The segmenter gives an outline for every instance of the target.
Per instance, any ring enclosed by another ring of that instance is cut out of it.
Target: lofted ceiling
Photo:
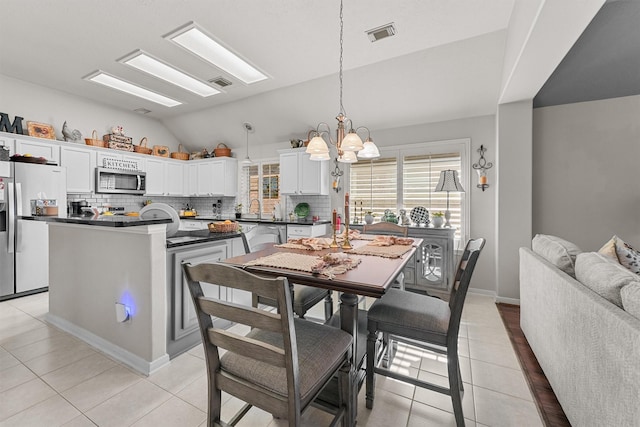
[[[253,122],[257,143],[277,142],[303,136],[321,120],[334,125],[339,108],[339,0],[56,0],[0,0],[3,18],[0,30],[3,49],[0,59],[0,74],[66,92],[131,112],[140,109],[151,110],[146,116],[159,120],[189,148],[207,141],[226,141],[232,148],[245,145],[243,122]],[[533,24],[544,4],[544,0],[405,0],[398,2],[383,0],[344,0],[344,108],[355,124],[380,129],[492,114],[505,93],[505,62],[510,62],[508,35],[521,34],[531,37]],[[247,86],[162,37],[192,21],[269,76],[266,80]],[[204,99],[117,62],[138,48],[204,81],[222,76],[234,82],[221,93]],[[97,69],[183,102],[180,106],[168,108],[82,80]],[[397,35],[371,43],[365,31],[393,21]],[[531,10],[531,20],[513,19],[517,5]],[[564,0],[545,0],[560,5]],[[519,81],[510,74],[508,81]],[[600,0],[587,0],[592,5]]]

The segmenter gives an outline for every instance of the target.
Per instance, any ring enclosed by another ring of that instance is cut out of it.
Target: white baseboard
[[[468,290],[468,293],[475,294],[483,295],[493,297],[495,298],[496,295],[494,291],[484,289],[474,288],[470,287]]]
[[[74,324],[49,312],[46,316],[46,321],[66,332],[82,340],[93,347],[128,366],[138,372],[147,376],[151,374],[169,363],[170,359],[167,353],[152,361],[148,361]]]
[[[520,305],[520,300],[518,299],[502,297],[496,295],[495,291],[475,288],[469,288],[468,293],[488,296],[493,297],[496,303],[503,303],[515,305]]]

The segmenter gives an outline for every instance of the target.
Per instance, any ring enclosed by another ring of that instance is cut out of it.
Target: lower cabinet
[[[182,269],[182,262],[194,264],[213,262],[223,260],[237,254],[237,242],[230,240],[217,241],[171,248],[167,249],[167,299],[168,303],[167,318],[167,353],[172,358],[188,350],[198,344],[201,339],[196,314]],[[231,289],[213,284],[203,284],[203,293],[208,296],[247,305],[251,305],[251,293]],[[215,327],[229,327],[228,322],[217,319],[213,319]]]

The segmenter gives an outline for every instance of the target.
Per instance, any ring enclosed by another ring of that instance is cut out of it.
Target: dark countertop
[[[174,236],[167,238],[167,249],[171,248],[215,241],[234,238],[241,237],[242,233],[238,232],[216,233],[212,233],[207,230],[193,230],[189,231],[178,231]]]
[[[20,217],[23,219],[50,222],[54,222],[86,225],[112,227],[124,227],[139,226],[171,223],[171,219],[167,218],[161,219],[142,219],[139,217],[133,217],[120,215],[106,216],[103,215],[99,216],[72,216],[65,218],[46,216],[42,216]]]
[[[272,224],[295,225],[308,225],[329,224],[332,222],[329,220],[320,220],[316,221],[308,220],[275,220],[269,219],[247,218],[239,218],[239,219],[228,217],[217,218],[213,216],[200,215],[202,216],[181,216],[180,219],[185,219],[205,221],[219,221],[230,220],[240,222],[259,223]]]

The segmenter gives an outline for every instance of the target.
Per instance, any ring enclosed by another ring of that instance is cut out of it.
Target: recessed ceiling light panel
[[[168,107],[174,107],[182,104],[181,102],[133,84],[110,75],[100,70],[83,78],[85,80],[100,84],[147,100]]]
[[[193,23],[191,23],[186,26],[164,37],[175,43],[247,84],[255,83],[267,79],[267,76],[208,35]]]
[[[371,42],[373,42],[395,35],[397,32],[393,22],[388,24],[372,29],[366,31],[367,34]]]
[[[177,69],[161,61],[142,51],[139,50],[117,61],[128,65],[153,76],[192,92],[203,97],[206,97],[220,93],[220,91]]]

